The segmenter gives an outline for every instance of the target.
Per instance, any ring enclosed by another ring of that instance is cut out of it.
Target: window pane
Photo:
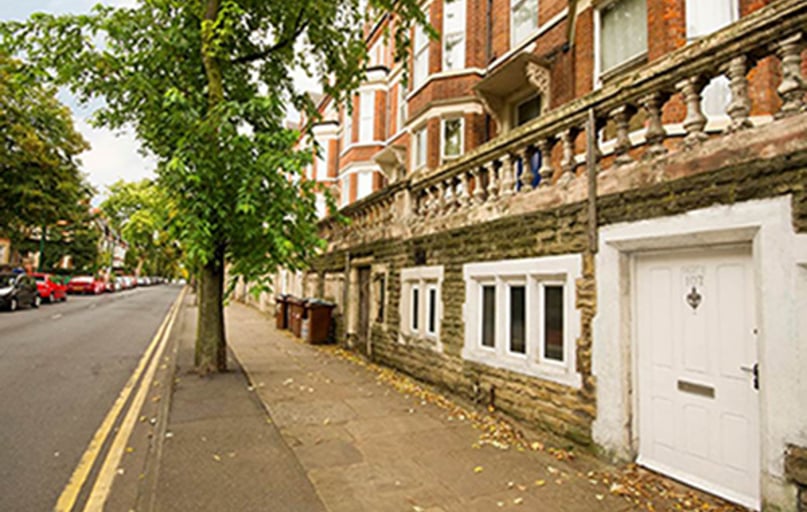
[[[428,332],[432,333],[436,332],[436,295],[437,290],[434,288],[430,288],[428,292]]]
[[[446,0],[444,5],[443,28],[443,70],[460,69],[465,67],[465,34],[466,30],[465,9],[465,0]]]
[[[606,71],[626,61],[647,51],[647,25],[646,0],[620,0],[601,11],[601,57],[602,71]]]
[[[512,3],[511,15],[512,23],[512,43],[515,45],[527,38],[533,32],[537,29],[538,21],[538,0],[514,0]]]
[[[411,310],[412,317],[412,330],[416,331],[419,327],[419,288],[412,288],[412,312]]]
[[[533,119],[538,117],[540,115],[541,103],[540,96],[536,96],[518,104],[516,111],[516,126],[520,126]]]
[[[372,171],[368,172],[362,172],[357,174],[357,186],[358,184],[356,200],[358,200],[369,195],[373,192],[373,175]]]
[[[482,291],[483,298],[482,325],[482,345],[486,347],[495,347],[495,300],[496,302],[495,286],[483,286]]]
[[[427,132],[425,128],[417,132],[416,133],[416,150],[415,167],[417,168],[425,165],[426,161],[427,149]]]
[[[443,135],[444,139],[443,156],[450,157],[459,156],[462,149],[462,123],[461,119],[453,119],[444,121],[444,131]]]
[[[737,17],[737,13],[734,7],[734,0],[717,0],[701,1],[687,0],[685,9],[686,17],[687,39],[691,39],[706,36],[736,21]]]
[[[374,114],[375,104],[374,106],[375,95],[375,91],[366,91],[361,93],[360,98],[360,114],[359,137],[359,142],[366,142],[374,139],[374,135],[373,130],[374,126]]]
[[[510,351],[522,354],[526,354],[525,335],[525,286],[510,286]]]
[[[563,286],[544,286],[544,358],[563,362],[564,359],[563,340],[564,335],[563,330]]]

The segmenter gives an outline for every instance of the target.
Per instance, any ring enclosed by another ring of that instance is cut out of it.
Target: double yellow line
[[[90,493],[83,511],[88,512],[101,511],[111,489],[117,467],[124,453],[126,444],[145,400],[166,345],[186,291],[183,289],[169,311],[140,361],[90,442],[53,509],[57,512],[69,512],[73,510],[80,493],[105,444],[120,414],[139,381],[139,386],[130,406],[112,442]]]

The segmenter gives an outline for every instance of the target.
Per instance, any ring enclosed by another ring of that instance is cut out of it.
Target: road
[[[14,312],[0,312],[0,511],[46,511],[52,509],[93,436],[138,363],[180,290],[177,286],[164,285],[96,296],[70,296],[67,302]]]

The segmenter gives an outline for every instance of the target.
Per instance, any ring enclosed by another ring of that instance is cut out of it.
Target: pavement
[[[238,302],[225,309],[231,371],[203,379],[192,373],[193,341],[197,312],[192,295],[187,296],[175,328],[173,394],[164,406],[168,421],[161,421],[152,462],[146,465],[134,511],[198,511],[461,512],[509,510],[552,511],[693,510],[742,510],[632,465],[615,468],[566,441],[518,424],[495,411],[481,409],[337,347],[307,345],[274,327],[274,319]]]

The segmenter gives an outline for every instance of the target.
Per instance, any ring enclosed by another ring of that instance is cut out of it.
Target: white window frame
[[[406,298],[401,301],[399,338],[400,344],[405,344],[413,338],[417,340],[426,340],[437,352],[443,352],[443,347],[440,341],[440,333],[443,314],[443,308],[441,294],[443,279],[443,266],[420,266],[401,269],[401,297]],[[429,290],[435,290],[435,331],[430,331],[429,326]],[[413,290],[419,290],[417,307],[418,325],[416,329],[413,325],[415,304]]]
[[[437,335],[438,327],[438,309],[437,305],[439,301],[439,290],[435,282],[427,282],[426,285],[425,304],[424,331],[427,336],[435,337]],[[434,308],[434,315],[435,319],[434,324],[434,329],[431,329],[429,324],[432,312],[432,308]],[[435,292],[435,300],[433,306],[431,302],[431,293]]]
[[[595,8],[594,25],[594,87],[598,88],[602,86],[603,75],[607,75],[612,72],[616,72],[624,66],[629,66],[634,62],[646,58],[648,49],[647,46],[643,51],[612,67],[607,70],[603,70],[602,63],[602,53],[603,49],[602,40],[602,15],[603,11],[622,0],[613,0],[604,2]],[[645,30],[649,29],[645,18]],[[649,35],[647,43],[649,44]]]
[[[350,201],[350,175],[344,175],[340,177],[340,207],[344,207],[348,205]]]
[[[412,334],[418,334],[421,330],[421,319],[422,321],[421,312],[422,306],[421,287],[419,283],[417,284],[413,284],[409,289],[410,302],[409,309],[409,332]]]
[[[553,365],[563,368],[566,364],[567,352],[567,348],[566,331],[568,327],[568,321],[564,313],[563,325],[564,338],[563,341],[563,360],[559,360],[545,357],[546,343],[545,318],[542,316],[546,309],[545,298],[545,291],[547,286],[558,286],[563,288],[564,310],[566,314],[566,305],[570,299],[567,295],[568,291],[568,286],[562,281],[555,281],[551,280],[542,281],[538,285],[538,310],[541,315],[541,321],[537,327],[538,335],[538,356],[542,364]]]
[[[413,131],[412,136],[414,140],[414,144],[412,144],[413,152],[413,171],[427,166],[428,158],[428,127],[425,125]],[[422,152],[422,160],[421,157],[421,150]],[[422,135],[423,140],[420,139]]]
[[[396,116],[397,114],[396,120],[397,124],[396,128],[396,132],[399,132],[403,130],[405,125],[407,110],[406,90],[403,83],[404,82],[398,82],[398,102]]]
[[[375,141],[374,127],[375,111],[375,90],[368,90],[360,92],[359,111],[359,134],[358,143],[364,143]]]
[[[540,6],[539,0],[511,0],[509,13],[510,17],[510,47],[515,48],[523,42],[530,38],[529,37],[537,31],[539,26],[538,17]],[[536,15],[533,20],[533,25],[531,30],[518,39],[515,29],[515,25],[514,21],[515,17],[515,12],[528,4],[534,2],[535,6]]]
[[[330,139],[326,139],[321,141],[317,140],[319,151],[316,157],[316,171],[317,181],[322,181],[328,178],[329,148]]]
[[[455,159],[461,157],[464,152],[464,138],[465,122],[464,117],[450,117],[441,119],[440,128],[440,149],[441,161],[443,162]],[[446,147],[445,140],[446,139],[445,135],[446,123],[451,121],[460,121],[460,127],[459,131],[460,135],[459,153],[455,155],[446,155],[445,152]]]
[[[373,188],[373,182],[374,172],[371,170],[364,170],[356,172],[356,183],[357,181],[356,199],[357,201],[372,194],[374,192]],[[364,190],[361,185],[366,185],[369,179],[369,190]]]
[[[500,323],[499,317],[501,308],[498,307],[499,298],[499,290],[495,279],[486,279],[482,278],[478,283],[478,298],[479,302],[478,315],[479,318],[477,332],[477,348],[482,351],[487,351],[492,353],[496,352],[497,348],[501,343],[498,338],[497,334]],[[494,322],[494,345],[490,347],[483,344],[484,332],[484,287],[494,287],[494,312],[493,316]]]
[[[446,0],[443,5],[443,33],[441,34],[442,42],[442,60],[441,67],[443,71],[466,69],[467,29],[467,0],[452,0],[462,6],[458,9],[460,16],[460,25],[457,27],[451,27],[447,26],[446,8],[447,2]],[[447,45],[450,36],[461,36],[461,42],[459,43],[460,55],[459,62],[449,67],[446,60],[449,53]]]
[[[416,24],[414,28],[412,59],[413,59],[412,78],[413,90],[425,83],[430,73],[429,67],[429,48],[430,38],[420,24]],[[420,69],[419,62],[425,62],[425,72],[422,76],[417,72]],[[430,24],[430,16],[428,7],[424,7],[426,16],[426,22]]]
[[[508,355],[512,357],[527,358],[530,352],[530,345],[528,335],[530,331],[530,305],[531,295],[528,291],[529,284],[526,279],[517,278],[515,279],[509,279],[504,281],[505,298],[504,296],[505,307],[503,312],[505,321],[504,326],[504,347]],[[525,292],[525,302],[524,306],[525,314],[525,337],[524,341],[525,345],[525,352],[523,353],[513,351],[511,347],[512,324],[511,320],[512,304],[512,298],[511,291],[514,286],[519,286],[524,288]]]
[[[343,151],[347,150],[353,143],[352,138],[352,111],[348,108],[349,104],[346,104],[344,109],[342,135]],[[351,99],[348,101],[352,101],[352,97]]]
[[[582,387],[582,377],[576,369],[576,341],[579,337],[580,315],[576,308],[574,299],[575,281],[582,273],[582,254],[569,254],[568,255],[474,263],[466,264],[463,268],[466,290],[464,311],[465,329],[465,339],[461,354],[464,359],[492,367],[500,368],[576,388]],[[544,321],[543,286],[563,285],[563,361],[551,360],[543,357]],[[525,285],[525,330],[526,355],[510,351],[510,285]],[[483,288],[487,285],[496,285],[496,309],[495,346],[491,348],[482,346],[483,312]]]

